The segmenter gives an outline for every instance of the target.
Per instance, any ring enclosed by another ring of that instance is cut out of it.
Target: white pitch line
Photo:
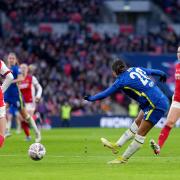
[[[108,158],[112,158],[112,156],[108,155],[76,155],[72,156],[66,155],[68,156],[62,155],[46,155],[47,157],[56,158],[68,158],[66,157],[71,158],[106,158],[104,157]],[[154,156],[150,157],[146,156],[141,156],[137,157],[132,157],[132,159],[180,159],[180,156],[172,157],[165,157],[157,156],[159,157]],[[7,154],[0,154],[0,157],[26,157],[29,155],[27,154],[28,155],[23,155]]]

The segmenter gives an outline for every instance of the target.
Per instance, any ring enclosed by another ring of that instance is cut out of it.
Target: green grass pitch
[[[85,129],[80,128],[78,129],[58,129],[42,132],[43,138],[42,144],[46,147],[47,153],[43,160],[39,161],[34,161],[29,158],[27,154],[28,147],[33,142],[27,142],[23,141],[24,136],[23,133],[20,135],[13,134],[13,136],[7,139],[4,148],[0,150],[0,178],[4,180],[35,180],[33,179],[42,180],[109,180],[161,180],[176,180],[180,179],[180,129],[173,129],[169,139],[160,156],[158,157],[154,156],[151,149],[149,147],[149,141],[152,137],[157,138],[160,129],[153,129],[147,137],[146,142],[142,149],[130,159],[127,164],[119,165],[107,165],[106,162],[115,158],[116,156],[112,155],[111,151],[104,148],[100,142],[100,137],[106,137],[114,141],[123,133],[125,129],[111,129],[89,128]],[[121,155],[125,147],[119,151]]]

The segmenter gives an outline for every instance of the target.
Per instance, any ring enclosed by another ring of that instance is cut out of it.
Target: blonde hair
[[[32,74],[34,74],[34,72],[36,69],[37,68],[36,65],[32,64],[31,64],[27,67],[29,67],[29,72]]]
[[[17,53],[11,52],[7,55],[7,60],[8,58],[8,56],[14,56],[16,60],[16,63],[14,64],[19,65],[19,61],[16,54]]]

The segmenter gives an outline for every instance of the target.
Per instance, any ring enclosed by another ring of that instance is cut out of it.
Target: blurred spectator
[[[0,8],[5,11],[8,16],[14,21],[17,23],[17,22],[21,22],[25,21],[33,23],[42,21],[47,22],[65,22],[72,21],[78,23],[80,23],[82,20],[88,22],[97,22],[101,20],[100,15],[100,9],[102,2],[103,1],[97,0],[85,0],[87,1],[81,0],[52,0],[49,2],[46,0],[1,0],[0,4]]]
[[[158,4],[164,11],[167,14],[171,16],[171,17],[176,23],[180,23],[180,0],[154,0],[154,2]]]
[[[96,33],[90,33],[86,27],[73,30],[71,29],[60,37],[55,34],[47,34],[35,33],[28,31],[24,31],[16,26],[11,30],[5,32],[9,35],[0,39],[0,56],[3,57],[10,51],[16,52],[21,62],[32,63],[37,67],[35,73],[44,88],[44,98],[41,106],[40,107],[41,114],[47,113],[53,115],[58,113],[58,104],[68,101],[76,108],[77,112],[81,114],[86,113],[90,114],[95,112],[99,114],[103,112],[101,103],[87,104],[85,105],[82,98],[85,93],[88,92],[93,94],[107,87],[114,80],[111,74],[111,64],[112,54],[118,54],[122,52],[143,52],[166,53],[166,52],[175,53],[180,38],[172,31],[165,27],[160,33],[150,33],[146,36],[141,36],[134,34],[126,34],[120,33],[111,37],[107,34],[103,35]],[[119,95],[114,99],[119,102],[124,101],[123,95]]]
[[[61,105],[60,110],[60,115],[62,123],[62,127],[70,127],[70,123],[71,115],[72,107],[66,102],[65,104]]]
[[[128,115],[133,118],[136,118],[138,116],[139,110],[139,106],[136,101],[132,100],[131,101],[130,105],[129,103],[128,111]]]

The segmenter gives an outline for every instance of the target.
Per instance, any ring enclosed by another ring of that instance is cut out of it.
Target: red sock
[[[160,147],[161,149],[167,139],[171,130],[171,127],[165,125],[163,129],[162,129],[158,139],[158,143]]]
[[[30,136],[29,124],[27,122],[23,121],[21,123],[22,129],[23,129],[25,134],[26,134],[27,137]]]
[[[0,135],[0,148],[3,146],[5,138],[3,137],[5,136]]]

